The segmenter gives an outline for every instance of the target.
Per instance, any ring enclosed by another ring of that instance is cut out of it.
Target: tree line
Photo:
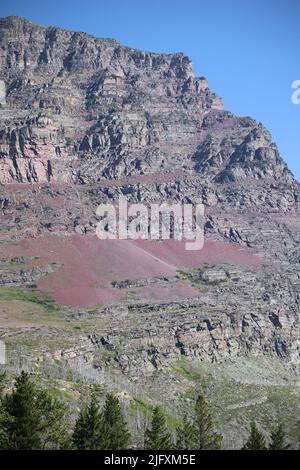
[[[124,417],[119,399],[115,394],[107,394],[105,404],[101,407],[94,393],[92,393],[89,402],[81,408],[75,424],[70,421],[67,406],[55,397],[48,391],[37,387],[28,373],[22,372],[16,379],[11,391],[4,393],[4,375],[0,375],[0,449],[21,450],[62,449],[93,450],[116,450],[133,449],[128,425]],[[144,434],[144,450],[222,450],[222,436],[215,429],[213,418],[209,405],[204,395],[200,393],[196,400],[192,418],[185,416],[175,433],[169,429],[164,411],[158,406],[153,408],[151,421]],[[290,448],[282,425],[280,424],[271,432],[269,445],[253,421],[251,425],[249,437],[242,449],[249,450],[286,450]]]

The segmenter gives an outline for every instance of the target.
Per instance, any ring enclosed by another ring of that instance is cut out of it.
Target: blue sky
[[[19,15],[42,24],[59,26],[73,30],[84,31],[99,37],[112,37],[126,45],[142,49],[161,52],[184,52],[191,57],[197,76],[207,76],[210,87],[222,97],[226,108],[239,115],[248,115],[263,123],[271,132],[285,160],[300,181],[300,105],[293,105],[291,99],[292,92],[291,83],[295,80],[300,80],[299,54],[300,40],[300,0],[124,0],[0,0],[0,16]]]

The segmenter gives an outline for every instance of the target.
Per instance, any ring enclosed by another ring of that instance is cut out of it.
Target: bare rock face
[[[198,133],[204,116],[212,110],[222,110],[223,106],[219,98],[209,90],[206,80],[194,76],[190,59],[183,54],[165,55],[139,51],[125,47],[113,40],[93,38],[83,33],[74,33],[55,28],[47,28],[36,25],[16,16],[1,19],[0,28],[1,32],[0,41],[2,51],[0,92],[2,125],[0,141],[1,149],[1,182],[17,182],[71,181],[92,182],[102,178],[143,173],[182,165],[199,140]]]
[[[0,132],[1,182],[40,182],[55,181],[93,183],[103,179],[173,170],[177,168],[190,172],[195,171],[215,182],[235,181],[244,178],[273,178],[291,182],[293,179],[266,130],[252,119],[239,118],[224,110],[221,100],[208,87],[206,79],[195,77],[190,59],[183,54],[160,54],[140,51],[126,47],[111,39],[97,39],[82,33],[75,33],[52,27],[42,27],[18,17],[8,17],[0,21],[1,64],[0,81],[1,128]]]
[[[6,86],[4,81],[0,81],[0,103],[1,107],[5,107],[6,105]]]

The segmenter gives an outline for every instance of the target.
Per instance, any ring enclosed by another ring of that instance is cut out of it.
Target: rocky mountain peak
[[[46,181],[91,182],[108,177],[128,176],[185,166],[196,147],[203,119],[210,110],[223,110],[220,98],[210,91],[206,79],[195,77],[190,59],[182,53],[162,54],[142,51],[126,47],[111,39],[98,39],[83,33],[66,31],[60,28],[38,26],[18,16],[0,19],[0,40],[1,48],[0,97],[2,124],[0,141],[2,182],[42,182]]]
[[[0,58],[0,113],[1,117],[0,142],[0,181],[4,183],[19,182],[65,182],[73,184],[93,183],[110,179],[180,171],[183,175],[200,174],[204,180],[220,184],[232,181],[269,179],[293,184],[294,180],[282,159],[269,133],[253,119],[237,117],[224,109],[221,99],[211,91],[205,78],[195,76],[191,61],[184,53],[164,54],[143,51],[124,46],[111,39],[99,39],[84,33],[67,31],[60,28],[39,26],[20,17],[9,17],[0,19],[0,44],[2,52]]]

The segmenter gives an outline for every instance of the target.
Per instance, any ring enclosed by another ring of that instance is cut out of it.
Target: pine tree
[[[183,422],[182,424],[178,429],[177,427],[176,438],[176,449],[179,450],[194,450],[196,447],[196,431],[194,425],[190,422],[186,416],[183,418]]]
[[[75,447],[80,450],[98,450],[105,449],[104,434],[104,425],[103,416],[101,412],[100,408],[94,395],[92,395],[89,405],[83,407],[76,422],[72,438]]]
[[[7,437],[5,431],[1,425],[5,418],[5,414],[3,405],[2,400],[3,400],[3,396],[5,377],[5,373],[0,373],[0,449],[3,449],[7,448]]]
[[[103,416],[104,422],[104,433],[106,441],[106,450],[122,450],[127,449],[129,445],[130,435],[128,429],[127,424],[123,416],[119,400],[116,396],[112,394],[108,394],[106,398],[106,402],[104,408]]]
[[[36,395],[36,405],[39,418],[39,432],[41,443],[41,449],[60,449],[68,447],[70,443],[70,436],[66,425],[65,418],[67,411],[67,406],[54,397],[46,390],[37,390]]]
[[[3,400],[3,415],[1,425],[3,432],[6,436],[6,447],[10,449],[19,450],[41,449],[41,440],[39,434],[39,414],[36,405],[36,389],[34,384],[32,383],[28,374],[23,372],[16,380],[14,389],[11,394],[5,396]]]
[[[48,392],[38,389],[31,380],[29,374],[23,372],[16,379],[14,387],[11,393],[6,394],[1,401],[0,424],[0,447],[3,449],[24,450],[47,449],[59,448],[61,444],[66,438],[66,430],[63,422],[66,409],[62,404],[52,397]]]
[[[0,400],[3,395],[4,388],[5,384],[5,376],[6,376],[5,372],[3,373],[0,372]]]
[[[286,437],[283,428],[282,424],[280,423],[276,429],[271,433],[271,442],[269,446],[269,450],[287,450],[291,448],[290,444],[286,443]]]
[[[222,436],[216,432],[215,432],[213,423],[212,416],[209,410],[209,406],[203,394],[201,392],[197,399],[195,409],[194,423],[196,434],[196,449],[201,450],[217,450],[221,449]]]
[[[145,435],[145,449],[150,450],[168,450],[172,449],[172,445],[171,436],[168,430],[166,423],[166,419],[164,414],[158,406],[153,409],[152,417],[151,428],[146,430]]]
[[[243,447],[243,450],[266,450],[266,444],[265,439],[262,434],[258,430],[256,425],[255,422],[252,422],[251,425],[250,435],[247,442],[246,443]]]

